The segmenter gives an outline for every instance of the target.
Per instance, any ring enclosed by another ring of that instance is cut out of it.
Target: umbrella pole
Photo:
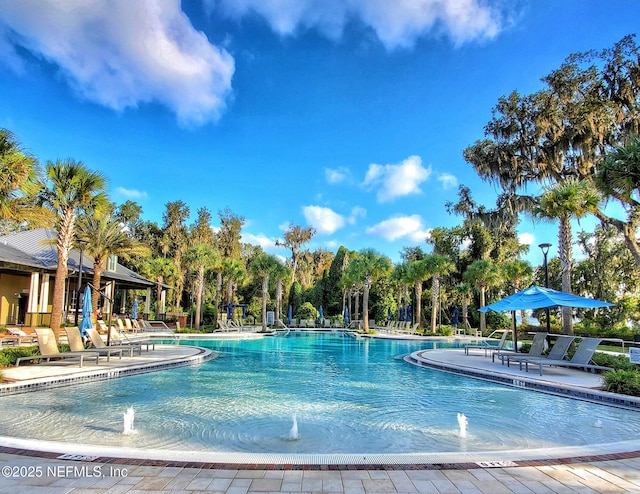
[[[517,328],[516,311],[512,311],[513,329],[513,335],[514,351],[516,352],[518,351],[517,342]]]

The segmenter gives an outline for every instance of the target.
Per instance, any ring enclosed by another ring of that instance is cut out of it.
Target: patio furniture
[[[593,371],[598,370],[612,370],[608,367],[591,364],[592,358],[598,346],[602,342],[602,338],[585,337],[581,339],[576,351],[571,359],[567,361],[562,359],[556,360],[548,358],[541,358],[524,360],[527,373],[529,364],[538,366],[539,374],[543,374],[542,370],[543,366],[570,367],[574,367],[581,368],[586,371],[589,370]]]
[[[51,328],[36,328],[35,331],[37,335],[40,354],[18,358],[15,365],[18,366],[22,361],[37,360],[45,360],[48,362],[52,359],[68,359],[70,358],[79,359],[79,366],[83,367],[84,358],[87,357],[91,358],[95,357],[97,366],[99,355],[97,352],[90,353],[86,352],[60,352],[57,345],[57,341]]]

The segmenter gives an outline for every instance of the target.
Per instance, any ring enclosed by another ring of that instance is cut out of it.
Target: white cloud
[[[398,197],[414,194],[421,193],[420,184],[428,179],[431,174],[431,167],[423,168],[421,157],[413,155],[409,157],[400,163],[383,165],[375,164],[370,164],[363,183],[366,188],[377,189],[377,200],[381,203],[391,201]]]
[[[118,111],[136,107],[142,103],[157,102],[175,112],[181,125],[199,125],[218,118],[226,106],[225,100],[231,91],[231,79],[234,72],[234,61],[227,51],[210,43],[204,33],[196,30],[182,10],[180,0],[147,0],[125,1],[87,0],[66,0],[62,2],[38,0],[22,0],[18,2],[4,2],[0,14],[0,53],[7,52],[6,43],[10,42],[58,66],[62,76],[81,97]],[[15,57],[10,65],[16,65]]]
[[[458,184],[457,178],[453,175],[449,173],[442,173],[438,176],[437,180],[441,182],[443,189],[447,190],[453,188],[455,188]]]
[[[348,176],[348,170],[344,168],[334,169],[324,168],[326,181],[330,184],[336,184],[344,181]]]
[[[535,239],[534,235],[530,233],[525,232],[518,235],[518,240],[519,244],[526,245],[531,245],[534,243]]]
[[[241,236],[242,242],[254,245],[258,245],[266,250],[269,248],[275,247],[275,240],[268,237],[262,233],[257,235],[245,232],[243,232]]]
[[[134,189],[128,189],[121,187],[117,187],[115,190],[116,193],[121,195],[130,199],[140,199],[147,198],[147,193],[143,191],[139,191]]]
[[[450,38],[457,45],[475,39],[494,38],[502,30],[503,17],[499,7],[503,3],[495,2],[497,7],[492,7],[490,2],[481,0],[400,0],[392,2],[380,0],[205,0],[210,11],[218,10],[233,18],[237,18],[253,13],[263,16],[275,31],[282,35],[290,35],[301,29],[315,28],[332,39],[339,39],[348,21],[357,19],[372,30],[388,50],[413,46],[417,39],[429,34],[436,36],[443,34]]]
[[[367,210],[359,206],[355,206],[352,210],[347,220],[349,224],[355,224],[358,218],[364,218],[366,215]]]
[[[430,230],[425,227],[422,217],[418,215],[413,215],[409,216],[399,216],[390,218],[366,229],[366,233],[372,235],[381,237],[389,241],[394,241],[399,239],[403,239],[415,243],[423,242],[430,234]]]
[[[344,217],[329,208],[318,206],[310,206],[312,205],[303,207],[303,213],[306,220],[309,225],[315,228],[318,233],[325,234],[331,234],[343,227],[344,227],[346,222]]]

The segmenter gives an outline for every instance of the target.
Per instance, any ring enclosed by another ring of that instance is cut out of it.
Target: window
[[[108,258],[106,270],[112,272],[116,272],[117,268],[118,257],[115,255],[113,255]]]

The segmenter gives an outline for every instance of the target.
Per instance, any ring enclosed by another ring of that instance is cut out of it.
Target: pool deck
[[[126,493],[169,492],[180,493],[217,492],[243,494],[272,492],[319,493],[537,493],[566,493],[640,492],[640,441],[632,437],[627,442],[594,446],[523,451],[418,455],[373,455],[365,459],[342,455],[327,463],[327,457],[300,455],[299,460],[271,455],[237,455],[209,456],[200,452],[160,452],[128,451],[105,447],[22,440],[0,437],[0,493]],[[12,381],[0,387],[5,388],[29,385],[48,387],[46,382],[61,386],[89,379],[103,379],[197,363],[216,356],[203,348],[172,345],[158,345],[134,357],[112,358],[108,364],[103,357],[98,366],[87,363],[81,369],[77,363],[27,365],[4,370],[4,376]],[[584,390],[589,393],[596,392],[601,383],[600,376],[575,369],[545,368],[541,377],[536,370],[520,371],[517,364],[508,368],[478,350],[467,356],[463,350],[429,350],[412,353],[413,364],[490,380],[507,378],[516,383],[540,382],[552,389]],[[244,333],[230,333],[222,337],[258,337]]]

